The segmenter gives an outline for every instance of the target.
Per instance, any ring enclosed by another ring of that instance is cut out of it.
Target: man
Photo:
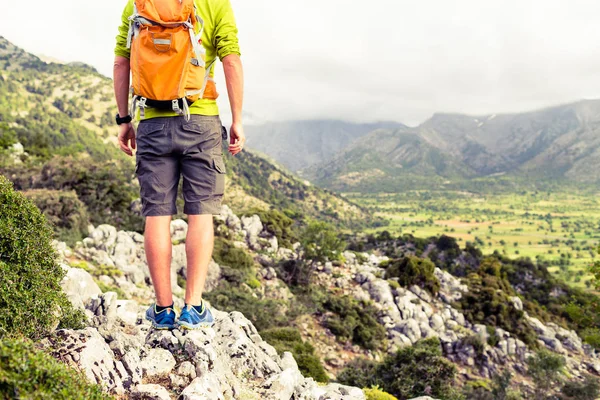
[[[122,15],[122,21],[116,40],[114,70],[114,88],[118,109],[117,121],[119,130],[118,139],[120,148],[131,157],[136,148],[136,172],[140,185],[142,212],[145,217],[145,252],[157,300],[145,314],[156,329],[170,329],[176,327],[192,329],[213,325],[213,316],[202,300],[202,294],[213,249],[214,236],[212,215],[220,213],[225,171],[222,153],[222,128],[216,101],[217,95],[213,80],[209,79],[204,96],[189,106],[189,119],[174,112],[145,108],[136,132],[129,117],[130,53],[128,46],[129,17],[134,11],[133,0],[129,0]],[[232,116],[228,151],[234,156],[242,150],[245,142],[242,121],[243,74],[235,20],[229,0],[195,0],[196,9],[204,23],[201,42],[206,51],[206,66],[214,70],[213,61],[218,57],[223,64]],[[188,217],[188,231],[186,239],[187,277],[185,305],[177,322],[173,301],[170,276],[172,244],[170,234],[171,216],[177,213],[176,200],[180,174],[183,179],[184,212]]]

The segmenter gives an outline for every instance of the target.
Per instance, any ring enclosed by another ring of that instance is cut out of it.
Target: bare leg
[[[146,218],[144,241],[146,256],[152,281],[156,295],[158,306],[170,306],[173,302],[171,286],[171,268],[172,246],[170,231],[170,226],[171,216],[155,216]]]
[[[214,242],[213,219],[212,214],[203,214],[199,215],[188,215],[188,230],[186,240],[187,272],[186,292],[185,299],[186,304],[196,305],[200,305],[203,291],[208,270],[208,265],[211,260]]]

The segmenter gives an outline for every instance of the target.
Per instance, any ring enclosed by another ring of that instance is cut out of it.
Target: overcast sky
[[[360,1],[352,0],[231,0],[236,14],[246,78],[245,109],[248,121],[328,118],[358,121],[393,120],[415,126],[436,112],[460,112],[474,115],[527,110],[600,96],[600,0],[378,0]],[[15,1],[3,0],[0,15],[0,34],[25,50],[67,61],[82,61],[90,64],[106,75],[112,75],[114,38],[124,4],[123,0],[82,1],[68,0],[43,0]],[[226,92],[219,66],[222,114],[227,114]]]

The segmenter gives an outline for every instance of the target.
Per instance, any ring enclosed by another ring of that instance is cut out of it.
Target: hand
[[[245,143],[246,139],[244,134],[243,127],[241,123],[232,123],[230,130],[230,142],[228,150],[232,155],[235,155],[243,150],[243,147]]]
[[[118,135],[118,141],[120,149],[128,155],[132,157],[133,153],[132,150],[136,148],[135,130],[132,123],[127,123],[125,124],[118,125],[119,132]]]

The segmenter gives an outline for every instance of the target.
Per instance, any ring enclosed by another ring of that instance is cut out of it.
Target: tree
[[[330,225],[324,222],[312,221],[306,227],[302,233],[301,243],[304,249],[306,258],[322,262],[329,260],[339,259],[340,255],[339,253],[344,250],[346,246],[345,242],[341,239]]]

